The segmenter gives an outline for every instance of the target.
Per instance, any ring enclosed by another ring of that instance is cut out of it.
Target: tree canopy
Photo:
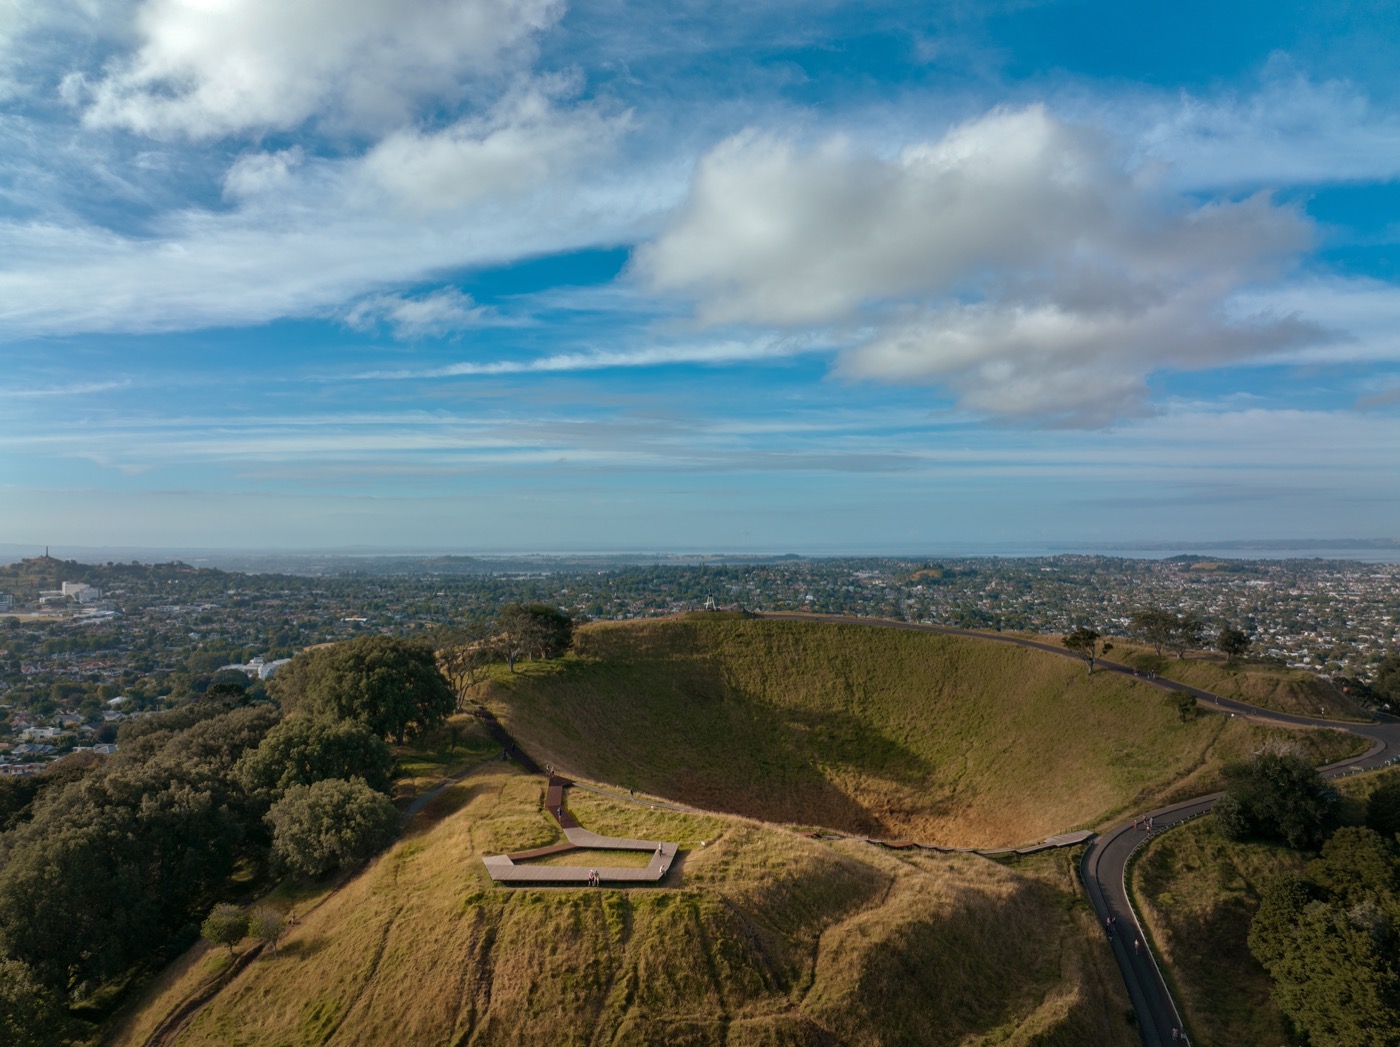
[[[1213,814],[1222,833],[1232,839],[1260,838],[1278,841],[1296,849],[1313,849],[1319,846],[1335,824],[1337,795],[1315,770],[1294,753],[1266,750],[1245,761],[1228,764],[1222,771],[1226,781],[1225,795],[1214,805]]]
[[[537,603],[509,605],[502,609],[497,619],[501,649],[510,669],[514,671],[515,662],[522,656],[537,657],[542,659],[557,657],[565,653],[571,644],[574,624],[571,617],[556,607]]]
[[[1081,626],[1062,638],[1062,645],[1088,662],[1088,673],[1092,674],[1097,659],[1100,655],[1112,649],[1112,642],[1101,642],[1101,634],[1095,630]]]
[[[148,717],[129,745],[87,775],[43,796],[30,820],[4,836],[0,864],[0,952],[25,963],[42,982],[61,992],[77,991],[127,970],[134,963],[164,948],[216,898],[241,858],[257,858],[263,849],[262,832],[251,803],[232,779],[231,769],[276,721],[276,710],[263,705],[201,717],[165,714]]]
[[[321,877],[337,868],[369,857],[393,840],[397,826],[397,812],[388,798],[372,789],[361,780],[345,781],[326,779],[307,786],[295,785],[268,811],[267,820],[273,828],[273,857],[280,867],[293,874],[310,878]]]
[[[1246,654],[1252,642],[1248,634],[1239,629],[1227,626],[1222,628],[1217,635],[1215,643],[1217,649],[1226,655],[1227,661],[1232,662]]]
[[[246,753],[235,768],[235,775],[244,789],[271,805],[294,785],[308,785],[330,778],[346,780],[358,777],[375,790],[386,793],[390,791],[395,769],[395,762],[385,741],[358,720],[319,720],[293,714],[269,730],[256,749]]]
[[[275,696],[286,710],[326,719],[360,721],[377,734],[402,744],[408,730],[420,731],[437,725],[454,711],[456,702],[451,689],[438,669],[434,652],[428,644],[398,638],[375,636],[360,638],[303,652],[275,676]]]
[[[1131,638],[1151,645],[1160,656],[1164,649],[1170,650],[1180,658],[1184,656],[1186,650],[1200,647],[1204,641],[1205,629],[1204,623],[1191,614],[1179,614],[1159,608],[1147,608],[1132,612],[1130,617],[1128,631]]]
[[[1270,974],[1279,1008],[1316,1044],[1335,1044],[1341,1047],[1393,1047],[1400,1024],[1400,910],[1400,859],[1393,844],[1368,828],[1342,828],[1323,847],[1319,858],[1308,864],[1302,877],[1284,877],[1266,888],[1248,934],[1249,949]]]

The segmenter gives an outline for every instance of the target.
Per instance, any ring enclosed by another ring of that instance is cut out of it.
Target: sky
[[[301,550],[919,553],[1014,544],[1397,537],[1400,528],[1400,2],[839,2],[560,0],[0,0],[0,542],[54,546]]]

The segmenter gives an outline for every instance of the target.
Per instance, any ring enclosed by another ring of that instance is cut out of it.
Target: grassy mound
[[[901,855],[853,841],[824,842],[740,820],[670,813],[574,791],[570,805],[590,829],[679,840],[685,850],[664,886],[650,889],[514,889],[491,886],[478,859],[482,854],[550,840],[551,824],[540,809],[544,783],[499,763],[487,763],[453,790],[457,811],[388,852],[354,880],[302,916],[275,954],[263,953],[219,992],[175,1042],[185,1045],[338,1044],[894,1044],[1132,1044],[1121,987],[1064,856],[1045,857],[1016,870],[967,855]],[[200,945],[171,970],[112,1043],[134,1046],[200,984],[217,954]]]
[[[575,657],[497,675],[485,690],[485,701],[536,759],[587,779],[607,781],[703,807],[774,821],[961,846],[1015,845],[1104,820],[1163,798],[1184,778],[1199,792],[1211,790],[1220,762],[1256,748],[1268,731],[1239,719],[1204,715],[1183,723],[1169,695],[1145,682],[1109,672],[1088,676],[1083,662],[983,639],[839,624],[694,616],[684,619],[589,626],[577,632]],[[1354,743],[1325,737],[1312,742],[1326,759],[1354,749]]]

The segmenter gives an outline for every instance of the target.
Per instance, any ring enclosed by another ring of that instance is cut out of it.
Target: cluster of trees
[[[1182,614],[1157,608],[1146,608],[1131,613],[1127,630],[1129,638],[1153,647],[1159,656],[1167,649],[1183,659],[1187,650],[1203,648],[1206,638],[1206,624],[1193,614]],[[1113,644],[1103,639],[1102,634],[1092,628],[1080,626],[1061,640],[1065,647],[1086,660],[1091,675],[1097,659],[1113,649]],[[1232,663],[1247,653],[1252,642],[1247,633],[1227,625],[1215,636],[1214,645]],[[1400,666],[1398,666],[1397,683],[1400,683]]]
[[[1400,851],[1395,841],[1368,827],[1342,827],[1322,845],[1319,856],[1307,864],[1301,876],[1278,879],[1265,890],[1249,931],[1249,949],[1271,976],[1274,996],[1282,1010],[1311,1043],[1356,1047],[1388,1047],[1396,1043],[1400,1022]]]
[[[1296,755],[1275,748],[1225,768],[1226,794],[1215,804],[1214,815],[1222,834],[1234,839],[1264,839],[1316,854],[1300,875],[1283,877],[1266,886],[1247,938],[1250,950],[1269,974],[1278,1005],[1309,1042],[1344,1047],[1381,1047],[1395,1044],[1400,1021],[1400,845],[1400,779],[1374,792],[1367,806],[1366,826],[1338,827],[1338,797],[1315,770]]]
[[[1205,624],[1192,613],[1181,614],[1158,608],[1147,608],[1132,612],[1129,620],[1128,633],[1130,638],[1153,647],[1160,657],[1166,649],[1183,658],[1187,650],[1200,648],[1204,644]]]
[[[223,902],[216,904],[201,924],[200,935],[212,944],[226,946],[232,956],[233,948],[246,937],[251,936],[272,947],[274,952],[287,923],[286,917],[279,911],[267,905],[258,906],[248,913],[233,903]]]
[[[91,994],[97,987],[193,942],[204,914],[227,893],[235,868],[315,878],[370,856],[393,839],[399,817],[388,795],[396,767],[386,739],[440,723],[453,709],[453,696],[428,645],[374,636],[307,652],[285,667],[275,692],[283,704],[239,704],[239,693],[198,702],[123,724],[114,756],[66,761],[35,779],[0,785],[0,914],[0,1043],[44,1043],[36,1029],[57,1029],[63,1022],[34,1024],[38,1015]],[[11,1026],[29,1029],[24,1035],[7,1036]]]
[[[120,735],[120,752],[75,780],[51,785],[38,793],[20,824],[0,838],[0,954],[61,999],[80,998],[139,963],[190,941],[190,921],[221,893],[240,860],[258,861],[267,844],[260,805],[238,785],[235,768],[277,722],[278,712],[268,705],[243,708],[189,707],[131,723]]]
[[[421,731],[437,725],[455,710],[455,698],[439,670],[432,647],[424,642],[380,636],[369,636],[304,651],[274,676],[272,692],[285,711],[321,720],[359,722],[376,734],[402,744],[408,731]]]
[[[1225,795],[1214,804],[1213,813],[1220,831],[1228,838],[1237,840],[1260,839],[1275,841],[1300,850],[1315,850],[1336,826],[1338,796],[1312,766],[1292,752],[1275,748],[1258,753],[1248,760],[1229,764],[1222,770],[1226,783]]]
[[[574,622],[570,616],[556,607],[541,603],[506,605],[494,619],[480,620],[442,635],[439,644],[440,667],[460,702],[478,680],[487,665],[504,660],[512,673],[521,657],[545,659],[559,657],[568,650],[572,642]]]

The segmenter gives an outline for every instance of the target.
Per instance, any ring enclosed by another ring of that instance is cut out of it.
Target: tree
[[[1152,607],[1132,612],[1129,622],[1128,633],[1130,637],[1153,647],[1160,657],[1170,641],[1177,617],[1170,612]]]
[[[476,683],[483,669],[498,657],[496,646],[490,633],[490,627],[483,623],[474,623],[439,642],[437,654],[440,668],[457,698],[456,708],[459,712],[465,705],[468,692]]]
[[[1337,795],[1314,769],[1293,753],[1266,749],[1245,761],[1228,764],[1222,771],[1226,782],[1225,795],[1215,803],[1213,813],[1220,831],[1229,838],[1239,840],[1253,837],[1276,840],[1296,849],[1311,849],[1319,846],[1335,823]]]
[[[10,1047],[57,1047],[83,1041],[83,1037],[64,1009],[59,995],[40,981],[26,964],[15,960],[0,960],[0,1042]]]
[[[247,934],[266,945],[270,945],[274,954],[277,953],[279,940],[286,926],[286,920],[282,913],[270,906],[263,905],[255,908],[248,916],[246,922]]]
[[[151,716],[157,727],[134,736],[134,742],[79,779],[44,794],[31,819],[6,835],[4,860],[0,865],[0,952],[29,965],[36,977],[55,990],[77,994],[123,973],[176,940],[186,926],[200,921],[210,900],[223,890],[239,861],[261,853],[260,826],[242,791],[230,779],[231,768],[276,719],[275,709],[253,707],[203,718],[179,730],[165,729],[186,719]]]
[[[1100,643],[1101,635],[1095,630],[1081,626],[1062,639],[1063,646],[1088,662],[1088,672],[1092,675],[1097,658],[1111,650],[1113,646],[1111,642]]]
[[[359,720],[376,733],[402,744],[408,729],[425,730],[440,723],[455,710],[455,696],[438,669],[433,649],[425,643],[375,635],[303,652],[274,677],[275,696],[284,708],[317,717],[342,720]]]
[[[1400,654],[1390,654],[1379,663],[1374,671],[1371,687],[1387,705],[1400,702]]]
[[[503,608],[497,620],[501,648],[511,672],[515,672],[515,662],[522,656],[545,658],[558,657],[567,651],[572,641],[573,620],[559,608],[538,604],[512,604]]]
[[[1217,635],[1215,645],[1217,649],[1226,655],[1227,663],[1232,663],[1246,654],[1251,644],[1251,638],[1241,630],[1226,626],[1222,628]]]
[[[1165,648],[1183,658],[1186,650],[1200,647],[1204,640],[1205,627],[1203,622],[1192,614],[1178,614],[1160,609],[1151,608],[1132,612],[1128,629],[1130,637],[1152,645],[1159,657]]]
[[[248,917],[238,906],[228,903],[219,903],[214,906],[201,924],[200,933],[204,939],[214,945],[225,945],[228,949],[231,958],[234,948],[246,935],[248,930]]]
[[[1365,820],[1367,826],[1389,840],[1395,840],[1400,833],[1400,778],[1392,778],[1377,789],[1368,799]]]
[[[344,781],[329,779],[306,786],[294,786],[268,811],[267,820],[273,831],[272,853],[275,863],[292,874],[310,878],[319,878],[339,867],[368,858],[390,842],[397,829],[397,812],[388,798],[372,789],[361,780]]]
[[[1400,901],[1395,892],[1400,866],[1394,846],[1369,829],[1343,828],[1327,841],[1319,858],[1309,863],[1302,878],[1284,877],[1265,888],[1248,936],[1249,949],[1271,976],[1274,996],[1283,1012],[1315,1043],[1363,1047],[1393,1047],[1400,1022],[1400,974],[1397,970],[1396,916],[1400,916]]]
[[[235,768],[235,777],[246,790],[271,805],[295,785],[309,785],[321,780],[359,778],[378,791],[389,793],[396,764],[385,741],[358,720],[316,720],[300,714],[288,717],[270,730],[256,749],[246,753]]]

